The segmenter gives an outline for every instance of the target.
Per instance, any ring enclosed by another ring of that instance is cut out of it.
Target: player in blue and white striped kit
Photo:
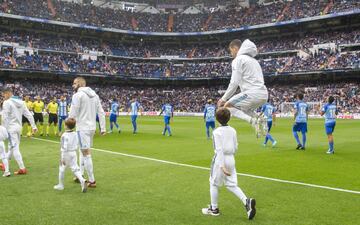
[[[136,134],[137,132],[137,124],[136,119],[137,121],[138,112],[140,111],[141,114],[141,107],[140,103],[135,99],[137,98],[133,98],[131,103],[130,106],[129,111],[131,116],[131,120],[133,127],[133,134]]]
[[[216,108],[211,99],[209,101],[208,99],[208,104],[205,105],[204,113],[204,117],[206,128],[206,134],[208,139],[210,139],[210,127],[212,130],[212,132],[215,128],[215,114]]]
[[[275,123],[276,116],[275,115],[275,111],[276,111],[275,107],[270,104],[269,99],[268,102],[263,105],[261,109],[261,114],[259,115],[264,115],[267,121],[267,132],[265,137],[264,146],[265,148],[268,141],[269,139],[272,143],[272,147],[276,147],[274,146],[278,143],[277,142],[272,136],[270,133],[271,127],[272,129],[273,122]]]
[[[328,103],[324,105],[321,112],[321,116],[324,116],[325,114],[325,130],[328,137],[329,148],[327,152],[327,154],[334,154],[334,146],[333,133],[335,128],[336,122],[336,117],[338,113],[336,106],[334,103],[334,99],[335,100],[333,96],[329,96],[328,101]]]
[[[64,96],[62,96],[61,95],[60,100],[58,103],[58,119],[59,117],[58,126],[58,134],[61,135],[62,129],[62,127],[63,121],[64,123],[68,116],[68,112],[69,106]]]
[[[118,133],[122,133],[121,132],[120,128],[117,122],[117,118],[119,111],[119,105],[116,99],[114,98],[111,104],[110,117],[110,131],[107,133],[112,133],[113,131],[113,126],[115,125],[118,131]]]
[[[306,140],[307,127],[308,113],[308,106],[303,100],[304,95],[300,93],[296,95],[297,100],[294,106],[295,110],[295,122],[293,126],[293,134],[295,138],[298,145],[297,145],[296,149],[298,149],[305,150]],[[302,134],[302,139],[303,143],[301,145],[297,132],[301,132]]]
[[[164,122],[165,126],[163,131],[162,134],[165,135],[167,130],[168,132],[168,136],[172,136],[171,130],[170,127],[170,119],[173,118],[173,107],[169,104],[167,103],[162,106],[162,109],[159,115],[160,116],[164,111]]]

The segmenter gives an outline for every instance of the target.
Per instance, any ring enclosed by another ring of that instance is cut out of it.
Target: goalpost
[[[277,108],[277,112],[280,116],[281,117],[293,117],[294,115],[294,107],[295,103],[293,102],[284,102],[280,104],[281,105]],[[321,102],[305,102],[308,104],[309,110],[309,116],[312,117],[320,117],[320,114],[323,103]]]

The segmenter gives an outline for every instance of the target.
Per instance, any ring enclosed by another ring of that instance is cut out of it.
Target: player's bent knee
[[[226,102],[224,106],[224,107],[229,108],[235,107],[229,102]]]

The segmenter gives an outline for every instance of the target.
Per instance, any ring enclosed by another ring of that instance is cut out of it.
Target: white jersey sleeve
[[[2,114],[1,121],[3,126],[8,127],[9,127],[10,122],[11,106],[10,102],[7,100],[3,102],[2,110]]]
[[[105,126],[106,122],[105,117],[105,113],[100,100],[99,96],[96,96],[97,100],[96,101],[96,111],[98,115],[99,119],[100,126],[101,132],[106,132],[106,128]]]
[[[30,111],[29,110],[26,106],[25,102],[23,102],[23,114],[28,120],[29,121],[32,128],[35,129],[37,128],[35,123],[34,118]]]
[[[79,98],[80,96],[76,94],[74,94],[72,98],[70,109],[69,116],[69,118],[75,118],[73,119],[77,120],[77,115],[79,115],[80,107],[80,100]]]
[[[216,132],[217,128],[213,133],[213,143],[216,156],[215,163],[221,166],[222,168],[224,165],[224,161],[223,144],[223,139],[220,132]]]
[[[239,62],[238,58],[235,58],[232,62],[232,73],[230,82],[227,89],[222,98],[223,101],[226,101],[232,97],[238,88],[240,84],[240,80],[241,72],[238,70],[242,69],[238,66]]]

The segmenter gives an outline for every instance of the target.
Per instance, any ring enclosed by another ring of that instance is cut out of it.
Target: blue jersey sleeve
[[[261,109],[261,112],[265,112],[266,108],[266,105],[263,105]]]
[[[328,104],[325,104],[322,109],[322,112],[326,112],[328,107]]]

